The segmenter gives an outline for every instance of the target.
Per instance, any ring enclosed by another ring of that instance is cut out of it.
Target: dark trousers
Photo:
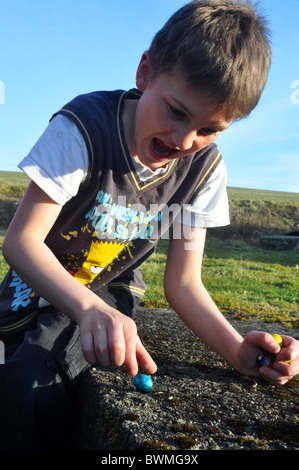
[[[5,364],[0,364],[0,450],[29,450],[50,449],[54,450],[67,449],[72,430],[72,422],[76,401],[76,397],[81,374],[89,365],[84,358],[81,350],[79,328],[72,320],[52,307],[46,307],[39,316],[35,325],[23,334],[8,338],[1,338],[5,346]],[[96,292],[105,302],[128,316],[133,317],[137,304],[137,299],[126,291],[109,287],[105,287]]]

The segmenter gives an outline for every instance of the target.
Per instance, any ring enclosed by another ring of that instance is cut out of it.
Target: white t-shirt
[[[76,195],[81,184],[87,175],[89,162],[87,148],[83,137],[75,124],[70,119],[58,114],[49,124],[45,131],[26,157],[22,161],[19,166],[46,194],[59,204],[63,205],[70,199]],[[196,198],[192,205],[188,205],[183,208],[181,219],[183,224],[199,227],[213,227],[229,225],[229,207],[226,189],[227,177],[225,164],[222,160],[210,177]],[[168,169],[162,167],[154,172],[148,168],[141,166],[134,161],[141,181],[145,181]]]

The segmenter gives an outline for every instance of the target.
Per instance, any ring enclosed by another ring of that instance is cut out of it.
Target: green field
[[[299,193],[294,193],[275,191],[271,191],[261,190],[242,188],[228,187],[228,193],[229,199],[234,200],[252,200],[259,201],[261,200],[265,201],[286,202],[290,202],[299,203]],[[27,186],[29,182],[29,179],[27,175],[21,171],[0,171],[0,182],[10,185],[15,186]]]
[[[203,281],[215,302],[221,310],[241,319],[259,318],[266,321],[280,322],[291,328],[299,328],[299,251],[277,251],[262,248],[258,243],[260,234],[277,232],[282,233],[292,229],[299,223],[299,194],[234,188],[228,188],[232,222],[230,226],[208,231],[203,267]],[[162,240],[154,254],[144,263],[141,269],[148,287],[141,305],[149,307],[168,307],[163,290],[163,275],[167,255],[168,241]],[[0,200],[18,200],[28,183],[28,179],[22,172],[0,172]],[[7,269],[7,264],[0,253],[0,279],[2,279]],[[0,232],[0,248],[4,239],[5,229],[3,223]]]
[[[234,200],[252,200],[259,201],[263,200],[263,201],[286,202],[290,202],[299,203],[299,193],[285,192],[276,191],[258,190],[254,189],[240,188],[229,187],[227,188],[229,199]]]
[[[14,171],[16,172],[10,171],[0,171],[0,181],[9,184],[7,185],[20,186],[27,186],[29,182],[29,178],[24,172],[20,171]]]
[[[203,282],[215,302],[222,311],[232,314],[235,318],[247,320],[251,318],[258,318],[271,322],[279,322],[289,327],[299,328],[299,305],[298,301],[299,283],[299,252],[266,250],[242,241],[234,240],[228,242],[213,238],[208,238],[206,245],[202,273]],[[167,250],[167,241],[162,240],[156,252],[140,268],[148,287],[142,304],[143,306],[168,307],[163,291],[163,268],[166,262]]]

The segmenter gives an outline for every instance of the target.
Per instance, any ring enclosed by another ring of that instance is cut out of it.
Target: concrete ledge
[[[145,394],[137,391],[124,368],[111,368],[107,369],[92,367],[85,372],[82,381],[72,447],[75,450],[137,450],[145,451],[162,450],[252,450],[256,449],[277,450],[284,449],[299,450],[299,427],[298,422],[299,400],[299,379],[295,378],[284,386],[276,386],[238,374],[216,354],[210,350],[188,330],[172,310],[156,309],[139,309],[136,320],[141,338],[158,365],[158,371],[153,378],[154,386],[150,393]],[[286,334],[299,338],[299,330],[289,330],[281,325],[254,321],[250,322],[231,320],[232,325],[242,334],[255,329]]]

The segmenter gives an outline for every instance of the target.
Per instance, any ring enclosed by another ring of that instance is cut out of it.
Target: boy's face
[[[219,134],[229,127],[230,122],[226,121],[221,111],[214,106],[213,99],[203,90],[198,91],[190,87],[183,76],[162,74],[153,80],[149,79],[149,60],[146,52],[142,58],[138,68],[136,82],[138,89],[144,93],[136,106],[135,122],[127,142],[132,156],[142,164],[154,170],[165,165],[171,160],[189,155],[202,149],[215,140]]]

